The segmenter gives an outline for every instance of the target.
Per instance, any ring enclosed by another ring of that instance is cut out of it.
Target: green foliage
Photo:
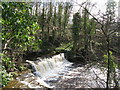
[[[3,52],[0,56],[2,56],[2,63],[3,67],[2,68],[2,72],[0,72],[2,76],[2,82],[1,80],[2,85],[7,85],[7,84],[11,79],[11,78],[17,74],[13,73],[10,73],[18,69],[23,70],[25,70],[25,68],[22,64],[19,68],[18,66],[20,65],[15,65],[16,61],[16,60],[20,61],[25,51],[36,50],[40,49],[38,48],[39,44],[41,44],[41,40],[38,38],[37,37],[37,33],[40,28],[38,24],[37,23],[35,16],[31,15],[32,9],[32,7],[28,4],[24,2],[2,2],[2,18],[0,24],[2,24],[2,33],[1,31],[2,39],[2,46]]]
[[[1,55],[0,53],[0,55],[2,58],[2,65],[4,66],[5,70],[10,71],[14,71],[15,67],[15,63],[11,61],[13,60],[12,59],[6,55],[2,53]]]
[[[109,51],[110,56],[109,60],[111,60],[109,62],[109,67],[108,65],[108,55],[105,55],[103,56],[105,60],[104,59],[105,65],[106,68],[110,67],[109,68],[109,76],[110,74],[109,81],[109,85],[113,83],[113,81],[116,86],[117,84],[117,77],[116,72],[117,74],[116,70],[118,67],[118,66],[115,62],[115,57],[113,56],[111,51]],[[113,88],[113,85],[112,86]]]
[[[81,28],[81,15],[80,17],[79,13],[75,13],[77,14],[74,14],[73,18],[73,22],[72,31],[74,39],[78,38]]]
[[[65,50],[70,51],[73,47],[73,43],[71,42],[66,44],[64,43],[62,43],[59,48],[58,46],[55,50]]]
[[[87,22],[87,28],[89,36],[91,36],[95,35],[96,25],[96,21],[95,23],[94,19],[89,19]]]
[[[1,69],[0,73],[0,77],[3,79],[0,80],[0,84],[4,86],[6,86],[7,85],[9,81],[13,79],[13,74],[9,71],[15,71],[13,70],[17,68],[15,68],[15,63],[11,61],[12,59],[6,55],[2,53],[0,53],[0,56],[2,60],[1,66],[2,64],[0,71]]]
[[[81,25],[81,17],[79,13],[75,13],[73,17],[73,23],[72,30],[73,42],[74,40],[73,45],[73,51],[76,51],[77,50],[79,45],[77,44],[80,42],[78,42],[80,38],[78,37],[80,37]]]
[[[1,80],[0,79],[0,84],[4,86],[8,84],[9,81],[13,79],[12,77],[13,77],[11,73],[9,73],[6,71],[4,66],[2,66],[2,68],[0,72]]]
[[[20,72],[21,71],[28,69],[23,65],[20,65],[19,68]]]
[[[37,49],[38,42],[36,42],[35,33],[36,35],[38,28],[39,30],[39,27],[36,21],[35,17],[30,15],[31,11],[32,8],[28,4],[24,3],[14,2],[6,2],[4,3],[3,1],[2,6],[2,25],[3,23],[2,35],[3,45],[5,49],[5,45],[13,50],[16,49],[16,51],[26,51],[29,49],[27,48],[32,49]]]
[[[109,51],[110,55],[110,72],[116,71],[115,70],[118,66],[115,62],[115,57],[113,56],[111,51]],[[105,60],[103,61],[107,64],[105,65],[107,68],[108,62],[108,55],[105,55],[103,56]]]
[[[95,34],[96,27],[96,23],[94,19],[92,18],[93,19],[89,19],[88,14],[85,10],[84,13],[86,13],[82,16],[78,13],[74,14],[73,18],[72,33],[73,38],[72,36],[74,43],[73,42],[74,46],[73,44],[74,51],[76,47],[76,50],[80,49],[80,47],[84,47],[86,51],[87,50],[88,52],[88,49],[91,49],[90,46],[91,48],[90,44],[91,46],[91,41]]]

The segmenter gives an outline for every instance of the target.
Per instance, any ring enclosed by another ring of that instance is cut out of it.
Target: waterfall
[[[64,53],[63,53],[56,55],[52,56],[49,58],[43,58],[45,59],[40,58],[38,59],[40,60],[32,61],[27,60],[25,61],[32,65],[32,69],[35,71],[33,73],[29,72],[30,73],[26,73],[17,78],[18,81],[23,84],[27,87],[32,88],[44,88],[42,87],[51,88],[67,88],[65,87],[74,88],[84,88],[82,87],[89,88],[104,88],[106,84],[107,75],[106,68],[100,66],[102,65],[98,63],[94,64],[96,63],[91,64],[87,64],[83,66],[81,66],[81,64],[76,65],[66,60],[64,56]],[[117,73],[117,77],[119,81],[119,74],[119,73]],[[25,86],[21,86],[19,87],[23,87]],[[119,72],[118,70],[117,72]],[[113,84],[112,86],[114,86]]]
[[[55,86],[51,85],[53,86],[49,85],[50,84],[49,81],[53,80],[57,80],[56,78],[63,75],[63,74],[69,70],[69,67],[71,67],[73,63],[71,63],[65,59],[64,53],[60,53],[60,54],[52,56],[49,58],[39,58],[39,60],[34,61],[26,60],[26,62],[32,65],[33,73],[33,75],[31,72],[30,77],[28,72],[28,75],[24,76],[26,79],[21,81],[20,82],[26,85],[30,88],[32,88],[41,87],[39,86],[42,85],[44,87],[51,88]],[[31,81],[35,82],[33,83],[31,82]],[[37,84],[33,84],[35,83],[37,83]],[[40,84],[41,85],[37,85],[39,84]],[[31,80],[32,78],[33,80]]]
[[[63,68],[64,68],[64,62],[66,66],[67,64],[65,63],[69,63],[69,64],[71,63],[67,61],[64,56],[64,53],[60,53],[60,54],[52,56],[51,58],[46,58],[42,59],[39,61],[40,60],[36,61],[32,61],[26,60],[26,62],[30,63],[32,66],[34,70],[34,73],[37,77],[38,75],[41,79],[45,79],[46,77],[51,75],[52,74],[53,76],[53,73],[58,72]]]

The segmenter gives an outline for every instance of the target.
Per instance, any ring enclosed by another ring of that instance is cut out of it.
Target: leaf
[[[112,51],[109,51],[110,55],[112,55]]]

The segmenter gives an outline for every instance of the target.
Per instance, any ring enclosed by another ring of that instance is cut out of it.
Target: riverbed
[[[90,63],[85,65],[79,64],[75,64],[65,59],[63,54],[60,55],[57,55],[53,57],[48,59],[48,58],[42,61],[37,61],[37,63],[32,61],[26,61],[30,63],[29,64],[33,65],[34,71],[31,69],[28,70],[23,72],[6,86],[5,88],[105,88],[106,86],[107,74],[107,70],[104,66],[103,68],[100,63]],[[119,75],[120,77],[119,69],[117,75],[116,79],[117,77],[118,81],[120,79]],[[49,61],[50,66],[45,62],[47,62]],[[111,85],[114,86],[114,84]],[[41,70],[42,67],[42,72]],[[120,81],[119,84],[120,86]]]

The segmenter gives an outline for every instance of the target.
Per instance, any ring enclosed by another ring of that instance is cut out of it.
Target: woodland
[[[0,34],[1,34],[1,50],[0,57],[1,55],[0,76],[1,76],[0,85],[1,88],[7,86],[9,82],[18,76],[18,72],[22,72],[27,70],[28,68],[25,62],[26,60],[30,60],[34,61],[38,57],[49,57],[61,53],[65,53],[65,57],[67,60],[76,64],[80,63],[84,65],[95,62],[96,63],[100,63],[103,67],[107,68],[107,72],[106,89],[111,88],[111,82],[112,80],[115,84],[113,88],[118,88],[119,86],[120,78],[116,78],[116,69],[120,70],[120,23],[117,21],[115,8],[117,7],[115,2],[109,3],[106,6],[106,11],[104,14],[99,12],[98,17],[92,14],[91,9],[96,5],[92,3],[87,1],[80,4],[76,3],[77,6],[79,6],[79,10],[76,12],[73,11],[74,3],[72,2],[55,2],[57,3],[49,2],[2,2],[0,6],[2,10],[0,21],[1,26],[2,26]]]

